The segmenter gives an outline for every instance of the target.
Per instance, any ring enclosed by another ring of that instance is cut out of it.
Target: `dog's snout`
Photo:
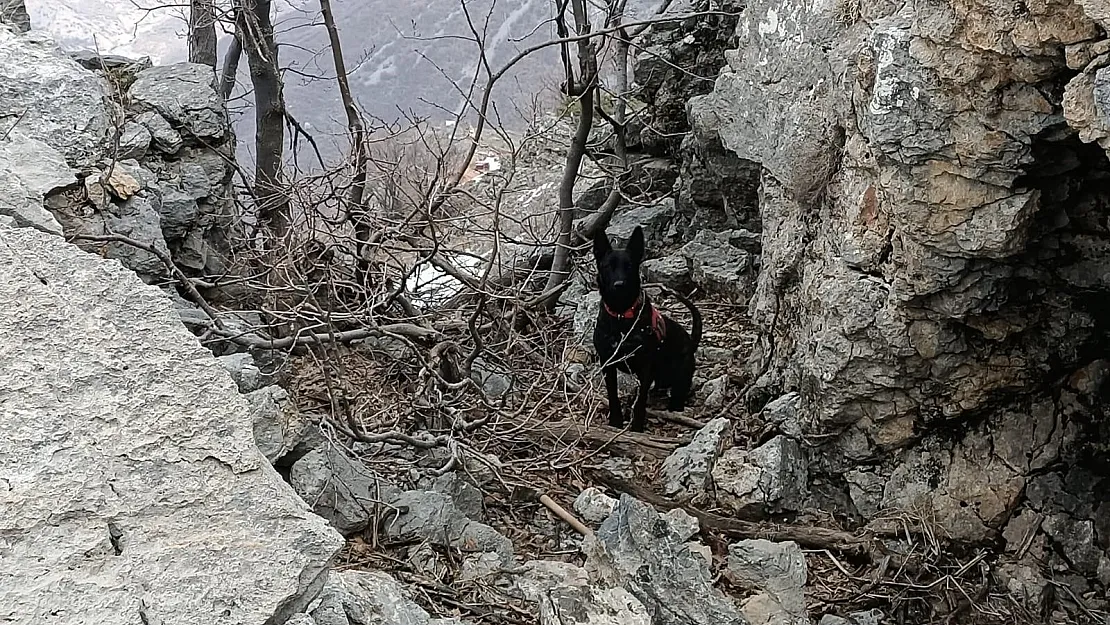
[[[613,287],[621,287],[625,285],[626,281],[622,279],[617,279],[619,280],[615,280],[612,284]]]

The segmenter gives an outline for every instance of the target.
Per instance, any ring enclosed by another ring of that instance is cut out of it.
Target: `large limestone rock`
[[[225,107],[210,67],[186,63],[163,67],[118,58],[74,60],[40,32],[18,34],[0,23],[0,119],[8,120],[0,126],[0,216],[11,216],[19,226],[35,227],[48,232],[90,236],[121,235],[170,255],[179,267],[192,273],[223,274],[227,269],[228,237],[232,227],[231,156],[234,143]],[[86,250],[119,260],[150,282],[159,281],[169,272],[158,256],[126,243],[74,239]]]
[[[19,624],[45,623],[263,625],[304,609],[323,583],[329,562],[342,540],[287,487],[255,447],[247,407],[225,370],[180,324],[168,298],[116,263],[91,256],[57,238],[29,229],[0,229],[0,399],[0,596],[0,619]]]
[[[59,150],[70,165],[80,167],[91,165],[107,150],[111,120],[107,100],[109,93],[107,83],[69,57],[47,36],[36,32],[18,35],[8,26],[0,24],[0,119],[7,120],[0,127],[0,137],[14,124],[22,132]]]
[[[35,228],[51,234],[62,234],[62,228],[55,218],[43,205],[44,194],[76,183],[75,172],[67,165],[63,157],[53,147],[34,138],[25,136],[21,131],[13,130],[6,139],[0,142],[0,214],[12,217],[18,226]]]
[[[737,42],[711,93],[691,99],[687,110],[696,142],[723,147],[762,168],[759,193],[762,251],[750,313],[764,335],[751,361],[758,379],[750,398],[754,410],[769,399],[797,392],[797,401],[780,427],[820,446],[807,452],[814,485],[847,472],[856,510],[868,516],[893,511],[925,515],[957,539],[979,540],[993,536],[1021,504],[1030,476],[1045,470],[1045,457],[1075,463],[1087,453],[1077,441],[1102,439],[1106,419],[1090,408],[1105,380],[1061,392],[1092,358],[1105,354],[1108,323],[1103,303],[1110,289],[1110,230],[1105,226],[1110,165],[1102,148],[1110,146],[1110,42],[1105,35],[1110,13],[1102,0],[1050,1],[1015,10],[1002,0],[904,5],[878,0],[814,3],[791,0],[754,0],[746,5],[736,30]],[[1085,510],[1075,514],[1075,528],[1096,518]],[[862,463],[875,471],[852,473]]]

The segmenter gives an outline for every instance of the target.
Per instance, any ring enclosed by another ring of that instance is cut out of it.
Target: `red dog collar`
[[[666,324],[660,312],[653,306],[649,305],[651,310],[651,329],[660,343],[665,339],[666,333]],[[638,309],[642,302],[642,296],[639,296],[634,302],[630,308],[621,313],[615,313],[602,301],[602,305],[607,314],[615,318],[634,319],[638,316]]]

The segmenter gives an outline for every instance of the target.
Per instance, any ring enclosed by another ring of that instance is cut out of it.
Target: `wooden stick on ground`
[[[533,502],[537,501],[569,525],[583,536],[590,536],[593,532],[568,511],[545,494],[530,486],[522,484],[513,484],[512,499]]]
[[[568,524],[583,536],[589,536],[594,533],[573,515],[545,494],[539,496],[539,501],[553,513]]]

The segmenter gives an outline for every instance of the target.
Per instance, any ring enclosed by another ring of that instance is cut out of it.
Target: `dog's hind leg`
[[[694,368],[691,364],[687,364],[685,368],[674,382],[670,390],[670,394],[668,404],[668,411],[675,412],[682,412],[690,395]]]
[[[604,375],[609,405],[609,425],[616,428],[623,428],[624,422],[621,408],[617,376],[617,371],[615,367],[610,366],[604,368]]]

